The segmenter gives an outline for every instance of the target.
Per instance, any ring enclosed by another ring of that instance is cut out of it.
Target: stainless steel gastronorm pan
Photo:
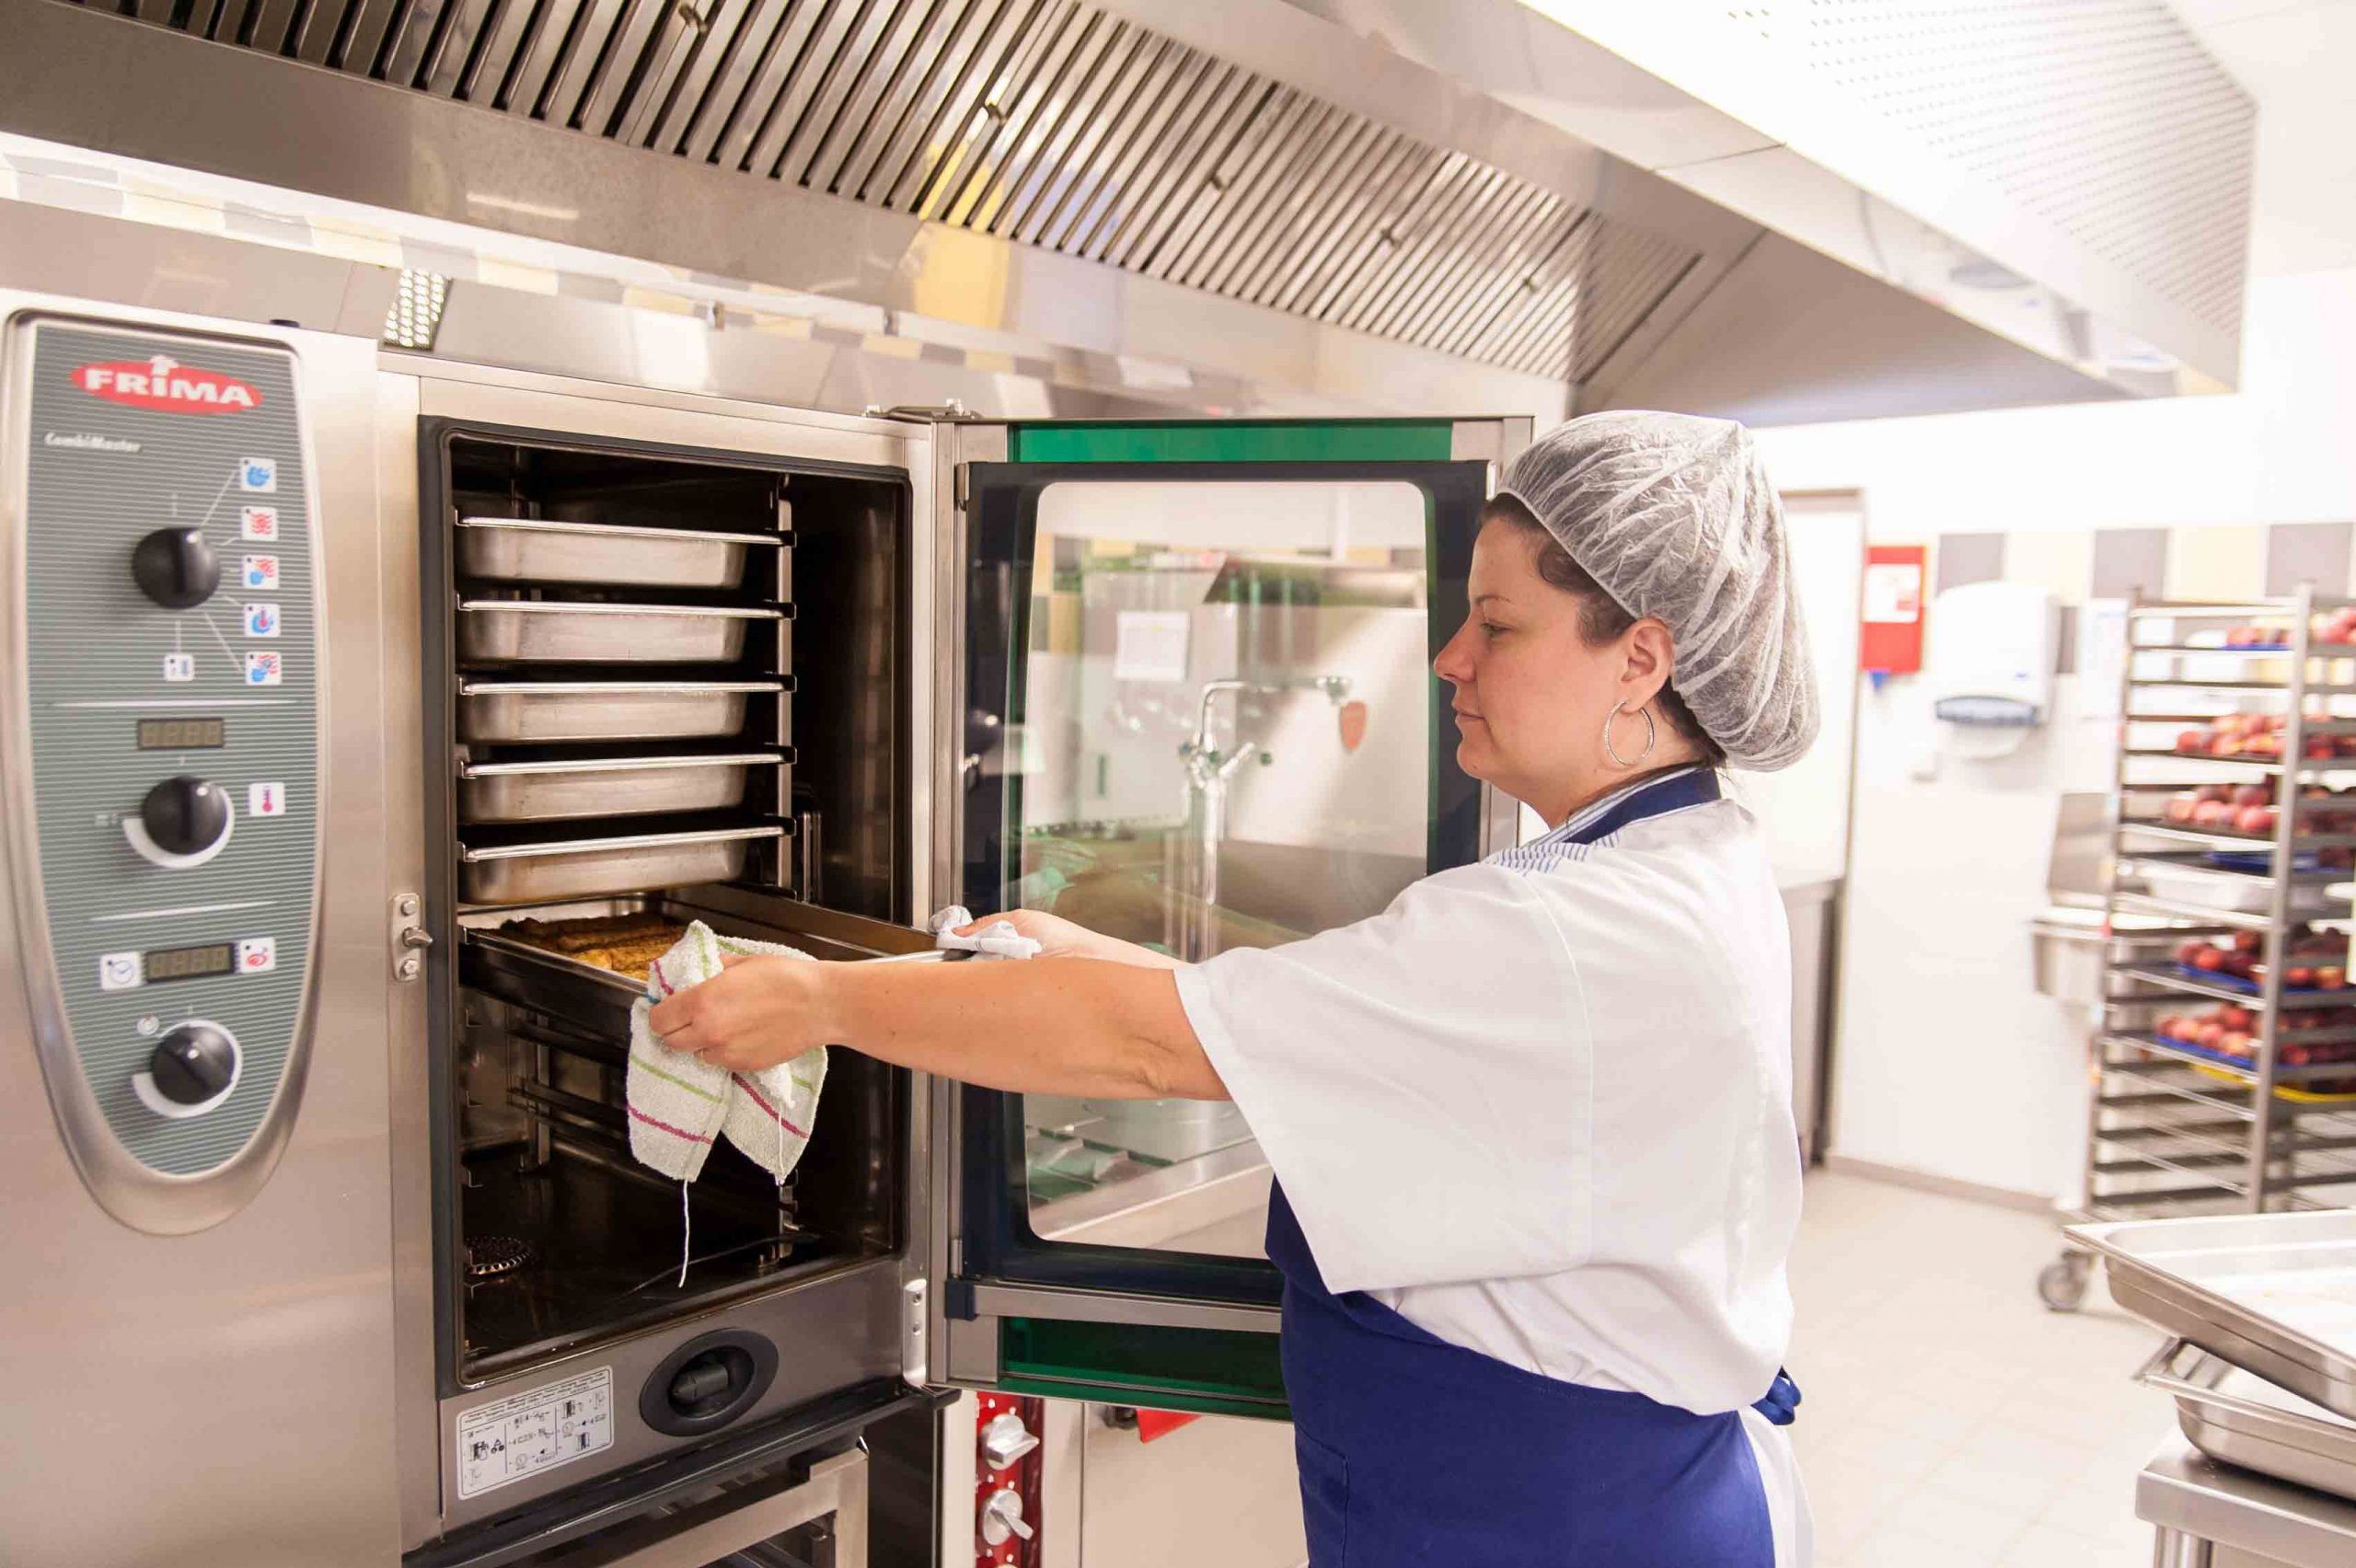
[[[736,682],[565,682],[465,680],[458,686],[457,726],[460,740],[482,744],[520,744],[584,741],[672,740],[731,736],[743,730],[747,698],[780,694],[784,686],[777,680]]]
[[[460,898],[470,904],[533,903],[730,881],[741,876],[752,844],[782,836],[784,830],[776,824],[617,837],[582,838],[491,847],[460,846]]]
[[[751,552],[779,548],[781,540],[771,536],[526,519],[466,517],[457,522],[457,549],[460,571],[479,578],[517,581],[607,583],[705,589],[733,589],[742,580]]]
[[[468,600],[459,605],[457,638],[460,659],[475,663],[727,663],[740,656],[748,627],[782,618],[776,609],[524,600]]]
[[[2356,1425],[2179,1339],[2164,1345],[2139,1375],[2139,1381],[2175,1397],[2181,1430],[2193,1446],[2214,1459],[2356,1500]]]
[[[763,752],[729,755],[621,758],[573,758],[524,762],[459,764],[459,819],[468,823],[506,823],[722,809],[742,802],[751,769],[782,764],[782,753]]]
[[[2337,1413],[2356,1421],[2356,1212],[2341,1210],[2197,1217],[2075,1226],[2065,1233],[2105,1258],[2112,1294],[2123,1309]]]

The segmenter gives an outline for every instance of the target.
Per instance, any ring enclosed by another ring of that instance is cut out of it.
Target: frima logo
[[[87,394],[114,402],[161,412],[214,414],[248,411],[263,401],[260,392],[247,382],[221,374],[183,365],[160,353],[144,361],[98,362],[80,366],[71,373],[75,384]]]

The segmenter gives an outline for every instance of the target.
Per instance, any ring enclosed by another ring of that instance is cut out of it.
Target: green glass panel
[[[995,1386],[1004,1391],[1267,1419],[1289,1419],[1279,1357],[1279,1336],[1274,1333],[1159,1327],[1055,1320],[1009,1319],[1001,1321],[1001,1374]]]
[[[1242,421],[1058,423],[1012,426],[1010,455],[1012,461],[1047,463],[1256,462],[1344,462],[1444,461],[1451,457],[1452,421],[1424,420],[1373,420],[1346,421]]]

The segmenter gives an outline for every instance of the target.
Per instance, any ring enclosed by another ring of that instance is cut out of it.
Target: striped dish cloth
[[[626,1090],[632,1153],[641,1162],[676,1181],[691,1182],[699,1175],[716,1138],[724,1133],[739,1149],[781,1182],[791,1173],[807,1144],[826,1068],[826,1051],[819,1046],[757,1072],[733,1075],[694,1055],[664,1050],[646,1021],[653,1004],[722,972],[723,954],[768,954],[808,961],[810,955],[790,947],[719,935],[699,920],[651,967],[647,995],[633,1005]]]

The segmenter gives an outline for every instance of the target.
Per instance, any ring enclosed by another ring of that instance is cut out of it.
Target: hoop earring
[[[1632,761],[1620,756],[1613,743],[1612,725],[1625,706],[1624,699],[1616,703],[1607,717],[1603,729],[1603,745],[1611,762],[1623,769],[1632,769],[1640,766],[1651,755],[1657,744],[1657,727],[1648,707],[1641,707],[1635,710],[1644,720],[1646,727],[1646,739],[1639,757]]]

